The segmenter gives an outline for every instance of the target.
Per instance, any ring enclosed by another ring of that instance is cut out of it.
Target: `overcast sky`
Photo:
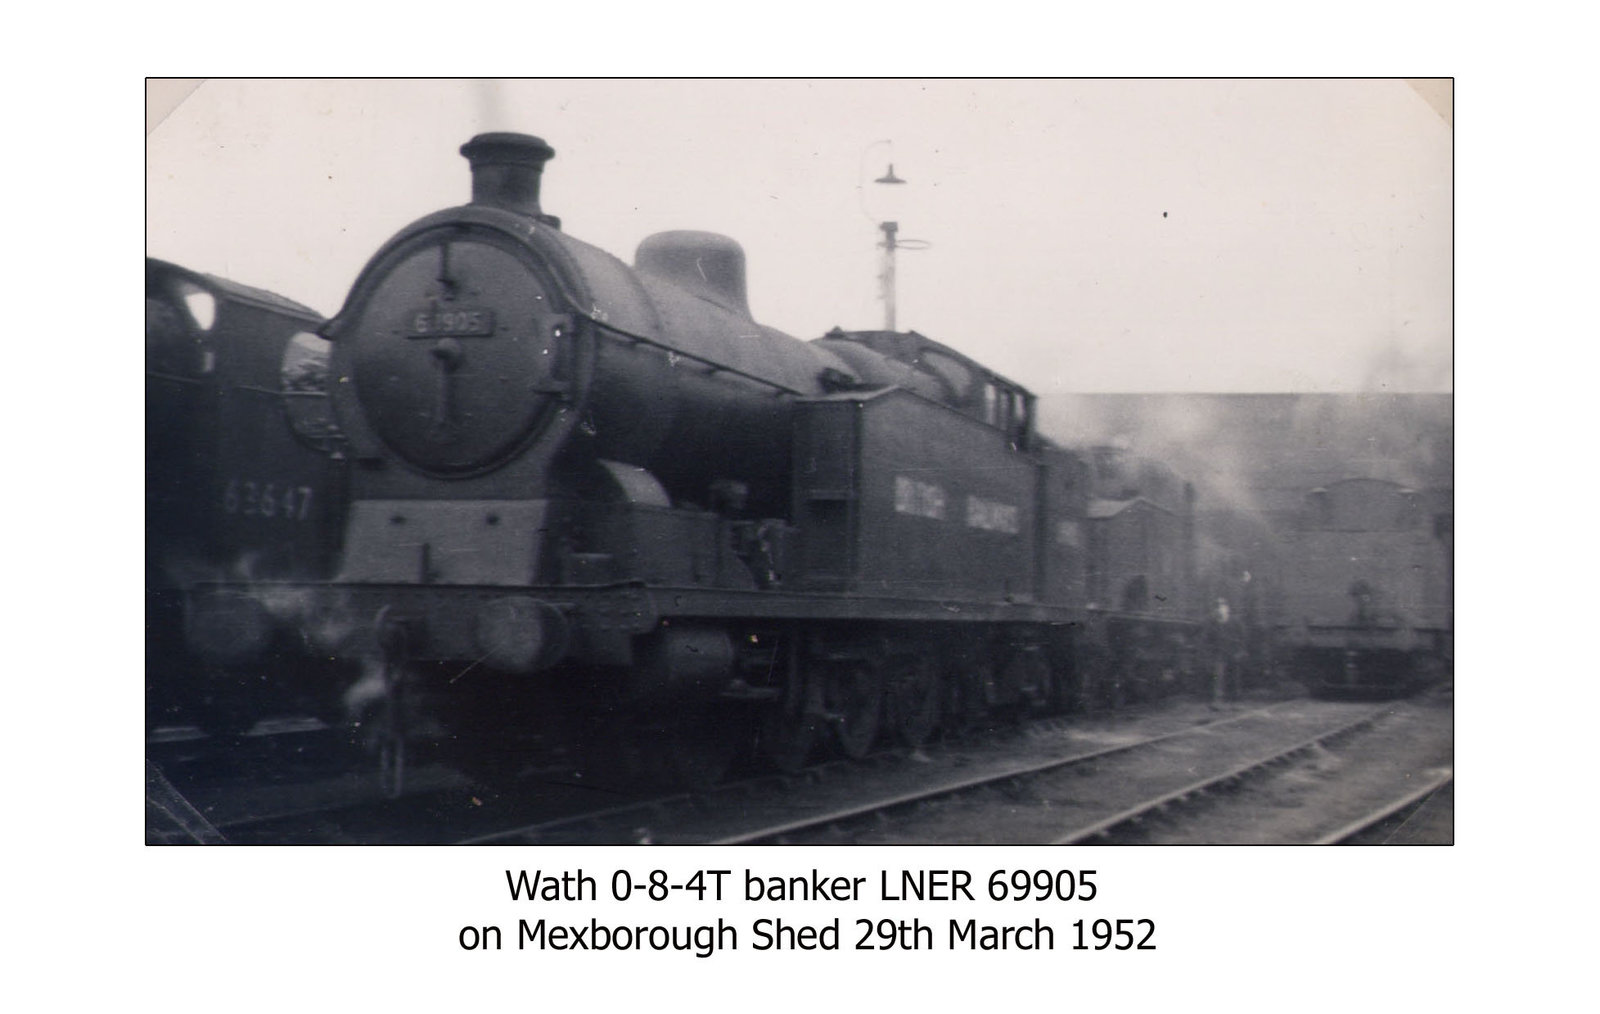
[[[545,174],[544,205],[570,233],[629,261],[640,239],[660,229],[703,228],[732,235],[748,252],[751,310],[759,321],[806,339],[833,327],[881,327],[875,222],[893,216],[905,237],[931,245],[899,256],[899,323],[952,345],[1040,392],[1451,390],[1452,126],[1444,114],[1404,81],[632,81],[206,81],[148,134],[149,254],[282,293],[332,315],[364,261],[396,229],[427,212],[467,201],[470,177],[457,147],[480,130],[518,130],[543,136],[558,152]],[[906,187],[874,186],[891,158]]]

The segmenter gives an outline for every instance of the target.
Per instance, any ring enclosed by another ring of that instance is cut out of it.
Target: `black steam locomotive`
[[[304,665],[284,666],[284,639],[209,638],[205,626],[184,632],[194,589],[224,583],[248,588],[273,582],[316,580],[331,575],[343,511],[342,441],[326,395],[328,343],[316,334],[324,319],[313,311],[280,296],[150,258],[146,260],[146,502],[147,724],[193,722],[214,733],[246,731],[269,703],[305,703],[298,695],[284,696],[296,676],[309,676],[306,692],[321,689]],[[243,592],[209,595],[214,610],[241,599]]]
[[[524,733],[602,736],[651,770],[693,780],[713,771],[744,743],[785,768],[801,764],[823,743],[858,757],[883,736],[909,745],[997,710],[1067,709],[1120,699],[1128,688],[1183,678],[1198,641],[1192,490],[1172,474],[1106,451],[1083,455],[1050,444],[1035,432],[1034,397],[1024,388],[919,333],[835,331],[806,343],[754,322],[746,305],[744,253],[729,238],[677,231],[645,239],[632,266],[566,235],[539,204],[539,177],[553,150],[525,134],[481,134],[460,149],[472,166],[472,201],[408,225],[371,258],[339,314],[319,331],[331,344],[326,388],[340,440],[339,456],[253,453],[240,460],[297,462],[324,479],[332,461],[348,495],[272,500],[323,486],[286,475],[218,475],[225,521],[293,524],[338,504],[337,535],[278,567],[187,584],[186,648],[214,668],[255,674],[282,662],[282,646],[345,666],[344,697],[382,737],[395,775],[408,740],[447,740],[513,766]],[[284,445],[305,437],[298,424],[273,439]]]
[[[1311,490],[1294,525],[1282,535],[1285,628],[1281,642],[1314,692],[1324,695],[1409,691],[1441,677],[1453,663],[1453,499],[1448,490],[1413,490],[1389,481],[1353,477]]]

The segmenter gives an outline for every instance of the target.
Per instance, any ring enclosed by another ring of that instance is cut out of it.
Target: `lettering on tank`
[[[947,498],[944,490],[937,485],[905,476],[895,476],[895,512],[944,521],[947,515]]]
[[[997,502],[969,495],[966,501],[966,522],[969,527],[1006,534],[1014,535],[1019,533],[1020,529],[1018,508],[1014,505]]]

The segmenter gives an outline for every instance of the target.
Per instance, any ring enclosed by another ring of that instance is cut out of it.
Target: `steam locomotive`
[[[397,786],[409,742],[450,741],[488,764],[514,766],[527,735],[599,738],[647,769],[689,782],[713,776],[739,748],[752,748],[781,768],[798,767],[823,746],[857,757],[885,738],[911,745],[997,711],[1080,708],[1120,699],[1132,686],[1186,678],[1198,640],[1192,489],[1169,471],[1109,450],[1081,453],[1053,445],[1035,431],[1035,397],[1023,387],[918,332],[834,331],[807,343],[755,322],[746,303],[744,252],[731,239],[695,231],[647,237],[631,266],[566,234],[539,203],[540,177],[553,149],[536,137],[494,132],[461,147],[472,169],[472,201],[404,227],[366,264],[340,313],[314,333],[265,342],[242,385],[287,391],[283,353],[328,342],[327,381],[284,403],[291,424],[247,454],[221,457],[286,471],[214,476],[204,523],[251,527],[248,562],[184,584],[184,650],[215,672],[254,674],[312,659],[381,741],[387,776]],[[327,538],[295,541],[314,517],[327,526]],[[247,439],[221,424],[205,440]]]
[[[305,702],[299,693],[287,694],[297,674],[311,681],[301,690],[321,689],[305,665],[282,666],[284,644],[245,640],[207,640],[205,628],[184,633],[191,593],[202,584],[316,580],[331,574],[343,509],[343,468],[339,463],[341,438],[326,396],[327,341],[315,335],[323,317],[281,296],[157,260],[146,259],[146,503],[147,725],[194,722],[211,732],[230,734],[246,731],[274,698],[285,705]],[[216,609],[229,601],[227,595],[213,595]]]
[[[1453,661],[1453,501],[1448,490],[1413,490],[1390,481],[1353,477],[1309,491],[1296,524],[1283,534],[1285,628],[1281,641],[1314,692],[1324,695],[1410,691],[1442,675]]]

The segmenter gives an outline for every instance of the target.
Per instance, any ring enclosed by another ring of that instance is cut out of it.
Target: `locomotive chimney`
[[[554,150],[540,138],[518,133],[495,132],[479,134],[461,147],[460,152],[470,163],[472,175],[472,203],[501,208],[532,217],[555,228],[559,228],[559,218],[543,214],[539,201],[540,182],[544,164],[555,155]]]

